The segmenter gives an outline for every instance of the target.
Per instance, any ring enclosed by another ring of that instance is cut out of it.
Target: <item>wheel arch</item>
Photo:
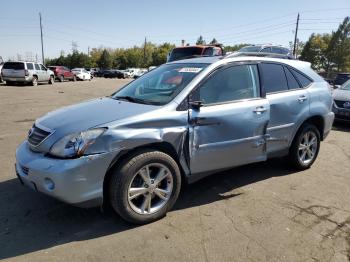
[[[315,115],[311,116],[301,123],[296,130],[291,141],[291,143],[294,141],[295,137],[299,131],[306,123],[313,124],[318,130],[320,134],[320,138],[322,142],[323,141],[324,135],[325,122],[324,118],[320,115]]]
[[[111,163],[107,170],[107,171],[104,177],[103,184],[103,205],[110,206],[109,199],[109,192],[108,187],[111,176],[115,167],[122,165],[131,158],[141,153],[146,151],[155,150],[160,151],[167,154],[173,158],[177,164],[180,170],[182,181],[187,181],[187,178],[185,174],[184,169],[180,161],[180,158],[176,150],[172,144],[168,142],[163,141],[159,142],[151,143],[139,146],[129,150],[125,150],[120,152]]]

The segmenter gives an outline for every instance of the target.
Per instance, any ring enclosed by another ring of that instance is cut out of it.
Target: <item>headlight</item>
[[[52,147],[49,154],[60,157],[66,157],[64,158],[71,157],[82,156],[89,146],[93,144],[97,138],[105,132],[106,128],[97,128],[82,132],[70,134],[57,141]]]

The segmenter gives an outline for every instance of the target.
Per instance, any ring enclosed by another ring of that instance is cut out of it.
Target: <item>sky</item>
[[[183,38],[187,43],[194,44],[199,35],[203,35],[204,39],[209,42],[215,37],[219,42],[225,45],[232,45],[242,43],[258,44],[269,43],[289,46],[289,42],[293,40],[297,15],[300,12],[300,21],[298,37],[301,41],[306,41],[312,32],[319,33],[329,33],[336,29],[345,17],[350,15],[350,0],[297,0],[279,1],[275,0],[265,1],[258,0],[238,1],[231,0],[211,1],[179,0],[175,1],[161,0],[134,1],[114,0],[95,1],[71,0],[49,1],[34,0],[30,1],[17,0],[15,1],[2,1],[0,12],[0,55],[5,59],[17,59],[19,54],[23,59],[33,56],[41,57],[41,49],[39,19],[39,11],[42,15],[45,57],[53,58],[59,56],[62,49],[67,55],[72,49],[72,42],[76,43],[79,51],[87,53],[89,48],[100,47],[120,48],[143,44],[145,37],[150,41],[158,44],[168,42],[180,45]]]

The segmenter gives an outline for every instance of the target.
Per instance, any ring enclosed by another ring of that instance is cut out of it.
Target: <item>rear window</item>
[[[24,68],[24,63],[18,62],[6,62],[3,67],[3,69],[8,69],[19,70],[23,70]]]
[[[242,52],[258,52],[262,49],[261,48],[260,46],[248,46],[244,47],[237,51]]]
[[[284,72],[283,66],[276,64],[263,64],[265,63],[261,64],[262,73],[263,85],[266,92],[267,93],[272,93],[277,92],[284,91],[288,90],[288,86],[286,76]]]
[[[302,87],[306,87],[312,83],[312,81],[308,78],[302,74],[297,71],[293,69],[291,69],[291,70],[293,74],[297,79],[298,80]]]
[[[28,71],[29,70],[33,70],[34,68],[33,63],[26,63]]]
[[[202,55],[203,48],[199,47],[186,47],[182,48],[177,48],[173,49],[169,58],[169,62],[184,59],[189,58],[194,56],[198,56]]]

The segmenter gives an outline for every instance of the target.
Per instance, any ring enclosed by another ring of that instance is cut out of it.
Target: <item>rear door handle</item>
[[[260,107],[256,107],[253,111],[255,113],[259,115],[262,114],[268,110],[264,107],[262,106],[258,106]]]
[[[300,103],[301,103],[307,100],[307,97],[304,95],[303,95],[299,97],[298,100]]]

